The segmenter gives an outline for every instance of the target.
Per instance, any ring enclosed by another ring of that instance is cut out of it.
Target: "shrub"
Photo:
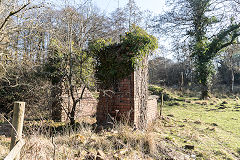
[[[164,92],[164,88],[162,88],[156,85],[149,85],[148,89],[151,95],[156,95],[160,97],[161,97],[163,93],[163,97],[164,101],[168,101],[171,100],[171,96],[167,93],[166,92],[165,90]]]

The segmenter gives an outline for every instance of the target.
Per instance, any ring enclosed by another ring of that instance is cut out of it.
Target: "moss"
[[[149,85],[148,90],[149,90],[151,94],[156,95],[161,95],[164,90],[164,88],[162,88],[156,85]]]
[[[164,101],[168,101],[172,99],[172,97],[170,93],[171,92],[169,92],[163,88],[159,86],[155,85],[149,85],[148,89],[150,94],[152,95],[156,95],[159,96],[159,100],[161,100],[161,98],[160,98],[162,95],[163,93],[163,99]]]

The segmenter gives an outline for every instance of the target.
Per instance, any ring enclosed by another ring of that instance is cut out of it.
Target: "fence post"
[[[184,81],[184,75],[182,71],[181,73],[180,86],[180,91],[182,92],[183,91]]]
[[[22,137],[23,123],[24,119],[25,103],[26,102],[14,102],[13,116],[12,125],[13,126],[11,134],[11,141],[10,150],[12,150],[15,145]],[[20,159],[20,151],[19,153],[15,158],[16,160]]]
[[[160,112],[160,118],[162,115],[162,109],[164,104],[163,100],[164,102],[164,96],[163,98],[164,94],[163,96],[164,93],[162,91],[161,95],[161,99]]]

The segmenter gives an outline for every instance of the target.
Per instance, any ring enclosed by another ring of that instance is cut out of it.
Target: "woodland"
[[[25,120],[23,132],[26,142],[21,151],[21,159],[134,159],[204,159],[208,160],[217,159],[240,159],[240,118],[240,91],[240,0],[165,0],[165,9],[162,13],[157,15],[148,10],[142,10],[134,0],[129,0],[125,7],[119,7],[110,13],[106,13],[100,9],[90,0],[76,2],[70,1],[59,1],[59,4],[50,1],[18,0],[0,0],[0,159],[4,159],[9,152],[10,139],[7,127],[11,122],[13,114],[13,102],[18,101],[26,102]],[[97,132],[96,116],[83,117],[81,121],[76,120],[77,104],[82,102],[84,92],[88,89],[97,100],[99,93],[116,86],[117,81],[128,77],[136,68],[141,67],[141,61],[148,56],[148,89],[149,95],[158,95],[158,107],[160,114],[154,123],[143,130],[135,128],[124,121],[120,122],[113,121],[112,127]],[[60,111],[63,92],[72,103],[66,111],[69,122],[60,122],[58,115]],[[73,94],[81,89],[80,97]]]

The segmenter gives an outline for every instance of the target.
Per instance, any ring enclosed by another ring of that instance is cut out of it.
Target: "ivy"
[[[94,41],[89,44],[89,51],[94,57],[96,61],[96,65],[95,67],[96,71],[95,75],[100,84],[101,88],[108,88],[113,86],[120,80],[130,75],[133,71],[139,67],[143,58],[147,56],[152,53],[158,47],[158,43],[156,38],[137,26],[133,26],[130,31],[125,33],[125,35],[120,38],[120,43],[114,43],[110,40],[101,39]]]
[[[237,37],[240,36],[240,24],[232,24],[225,29],[220,31],[217,35],[213,37],[213,39],[206,38],[206,36],[204,35],[200,35],[201,37],[193,46],[193,51],[192,56],[195,60],[196,72],[196,77],[201,85],[202,85],[205,91],[203,92],[202,93],[202,98],[206,98],[210,95],[207,95],[209,91],[209,89],[212,84],[212,76],[214,75],[215,71],[213,63],[213,59],[222,51],[228,46],[234,43],[235,43]]]

